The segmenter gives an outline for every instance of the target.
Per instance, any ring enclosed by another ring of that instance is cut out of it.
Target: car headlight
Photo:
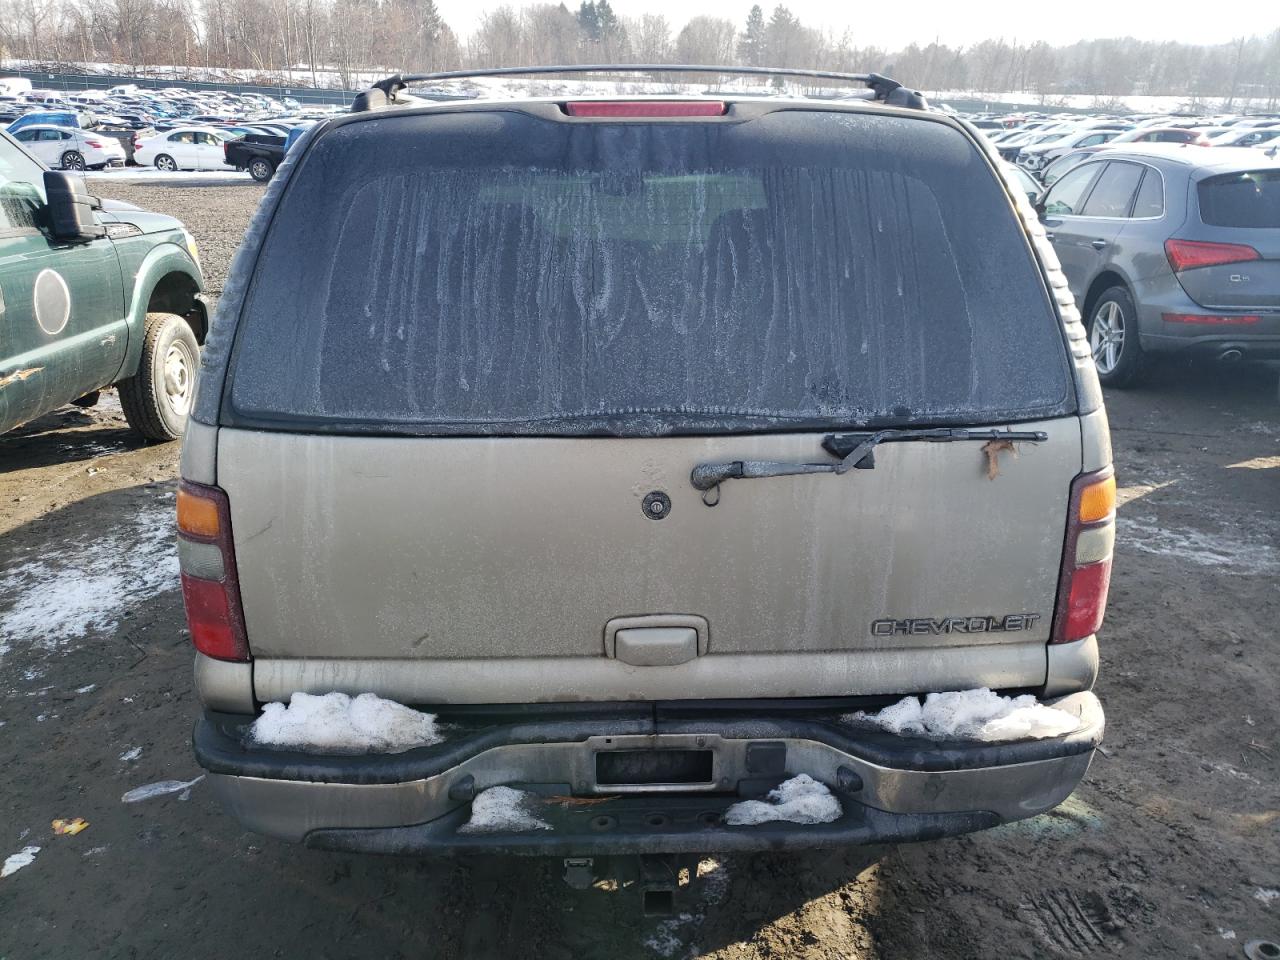
[[[200,262],[196,240],[190,232],[184,229],[183,234],[185,241],[185,247],[195,264],[200,268]]]

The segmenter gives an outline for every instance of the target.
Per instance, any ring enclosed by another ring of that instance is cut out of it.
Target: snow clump
[[[257,744],[319,752],[344,753],[394,753],[441,742],[435,715],[427,714],[370,693],[363,693],[353,698],[337,691],[318,696],[300,692],[292,694],[288,706],[281,703],[268,703],[250,730],[250,739]]]
[[[751,800],[733,804],[724,814],[724,821],[731,825],[749,825],[772,821],[784,821],[802,824],[814,824],[831,822],[841,817],[842,807],[826,786],[804,773],[781,784],[769,793],[765,801]]]
[[[986,688],[971,690],[928,694],[923,704],[912,695],[874,714],[860,711],[848,718],[855,722],[870,722],[891,733],[994,742],[1055,737],[1072,733],[1079,725],[1079,718],[1066,711],[1039,703],[1034,696],[1003,697]]]

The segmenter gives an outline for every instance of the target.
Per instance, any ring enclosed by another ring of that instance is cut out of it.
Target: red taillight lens
[[[178,494],[177,513],[182,590],[192,642],[199,653],[217,659],[243,662],[250,661],[232,540],[228,497],[221,489],[183,481]]]
[[[725,102],[696,101],[577,101],[565,103],[564,108],[567,115],[579,117],[616,118],[683,117],[723,116],[727,109]]]
[[[1112,468],[1079,476],[1072,485],[1056,611],[1050,643],[1065,643],[1081,640],[1097,632],[1103,621],[1107,599],[1112,564],[1111,547],[1114,531],[1116,489]]]
[[[103,143],[99,141],[91,139],[86,139],[86,144],[91,147],[97,149],[103,149]]]
[[[1103,621],[1109,589],[1112,560],[1108,559],[1101,562],[1080,566],[1073,571],[1061,638],[1054,637],[1054,642],[1068,642],[1081,639],[1097,632]]]
[[[250,658],[242,631],[237,631],[231,609],[231,598],[225,582],[202,579],[183,574],[181,578],[184,603],[193,644],[198,651],[212,658],[234,661],[246,661]]]
[[[1175,272],[1202,267],[1257,260],[1261,258],[1259,252],[1247,245],[1170,239],[1165,241],[1165,250],[1170,264]]]

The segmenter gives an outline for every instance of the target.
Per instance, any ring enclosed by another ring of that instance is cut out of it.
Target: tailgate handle
[[[686,663],[698,656],[697,632],[691,627],[650,627],[618,630],[615,636],[615,658],[623,662],[635,666],[671,666]]]
[[[635,666],[673,666],[689,662],[707,653],[709,644],[709,628],[706,619],[700,616],[673,614],[658,614],[615,618],[606,623],[604,641],[604,656]]]

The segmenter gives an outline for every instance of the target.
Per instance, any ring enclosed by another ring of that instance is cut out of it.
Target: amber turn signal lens
[[[1116,486],[1114,476],[1109,476],[1086,487],[1081,491],[1079,511],[1079,521],[1087,523],[1103,520],[1114,512],[1116,503]]]
[[[177,494],[177,523],[180,532],[188,535],[205,538],[213,538],[218,536],[220,527],[217,502],[201,497],[184,489],[180,489]]]

